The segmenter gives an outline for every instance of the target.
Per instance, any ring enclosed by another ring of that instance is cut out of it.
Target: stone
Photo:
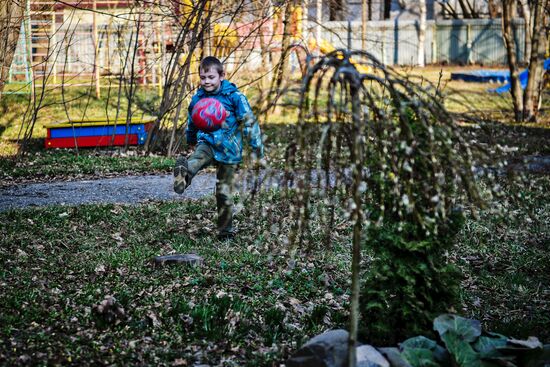
[[[201,256],[194,254],[175,254],[171,255],[156,256],[153,260],[156,266],[162,266],[166,264],[170,265],[173,264],[180,264],[192,266],[201,266],[204,260]]]
[[[377,348],[380,353],[389,361],[391,366],[394,367],[412,367],[401,355],[401,354],[398,348],[392,347],[388,347],[386,348]]]
[[[305,344],[286,361],[286,367],[344,367],[347,362],[348,343],[349,333],[345,330],[339,329],[328,331],[313,338]]]
[[[370,345],[362,345],[356,348],[356,367],[390,367],[389,363],[377,349]]]

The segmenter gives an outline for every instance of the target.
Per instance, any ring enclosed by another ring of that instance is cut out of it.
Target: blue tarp
[[[461,80],[469,82],[492,83],[508,83],[498,88],[488,90],[491,92],[502,93],[509,92],[511,88],[510,81],[510,72],[507,70],[476,70],[478,71],[464,72],[459,72],[451,73],[451,80]],[[527,83],[528,77],[528,70],[526,69],[519,74],[521,86],[524,89]],[[550,70],[550,58],[544,61],[544,70]]]
[[[493,83],[504,83],[509,81],[509,71],[503,70],[476,70],[478,71],[462,72],[457,72],[451,73],[451,80],[462,80],[468,82]]]
[[[488,90],[491,92],[495,92],[501,94],[507,92],[511,90],[511,84],[509,81],[509,76],[508,78],[508,83],[498,88]],[[528,69],[526,69],[520,73],[519,76],[521,87],[523,89],[526,87],[529,73],[528,74]],[[545,60],[543,67],[544,70],[549,70],[550,68],[550,58]]]

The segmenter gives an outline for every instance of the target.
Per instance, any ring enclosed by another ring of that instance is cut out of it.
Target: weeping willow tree
[[[285,199],[291,203],[289,218],[284,220],[292,227],[289,238],[292,254],[314,245],[308,240],[313,220],[325,229],[323,243],[329,247],[334,225],[342,215],[350,227],[352,250],[352,287],[350,333],[350,345],[355,346],[359,328],[360,310],[367,329],[371,326],[378,331],[384,329],[377,324],[401,327],[398,338],[409,332],[417,332],[416,325],[429,326],[434,313],[451,306],[453,293],[453,271],[448,266],[446,251],[452,243],[442,240],[455,231],[460,219],[458,206],[465,203],[483,205],[472,168],[481,154],[461,134],[456,117],[444,108],[441,96],[436,86],[408,78],[385,66],[367,52],[338,50],[325,56],[309,70],[302,87],[298,128],[287,148],[287,159],[284,177]],[[361,255],[367,248],[372,254],[364,291],[360,291]],[[355,358],[354,348],[350,348],[350,364]],[[390,228],[394,236],[388,239],[385,234]],[[360,308],[359,294],[364,298]],[[388,317],[396,321],[388,324]]]

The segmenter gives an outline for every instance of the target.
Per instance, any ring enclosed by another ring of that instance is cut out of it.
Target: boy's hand
[[[264,153],[262,148],[253,148],[251,152],[251,157],[253,161],[256,161],[264,158]]]
[[[264,158],[264,151],[263,146],[259,146],[261,147],[253,148],[251,154],[251,155],[253,159],[260,159]]]

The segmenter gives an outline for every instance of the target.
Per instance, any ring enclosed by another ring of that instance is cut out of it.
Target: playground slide
[[[491,92],[495,92],[500,94],[511,91],[511,84],[509,81],[508,83],[500,87],[493,89],[488,90]],[[527,84],[528,76],[528,69],[523,70],[519,75],[520,82],[522,89],[526,89],[525,88]],[[545,70],[550,70],[550,58],[549,58],[545,60],[543,68]]]

